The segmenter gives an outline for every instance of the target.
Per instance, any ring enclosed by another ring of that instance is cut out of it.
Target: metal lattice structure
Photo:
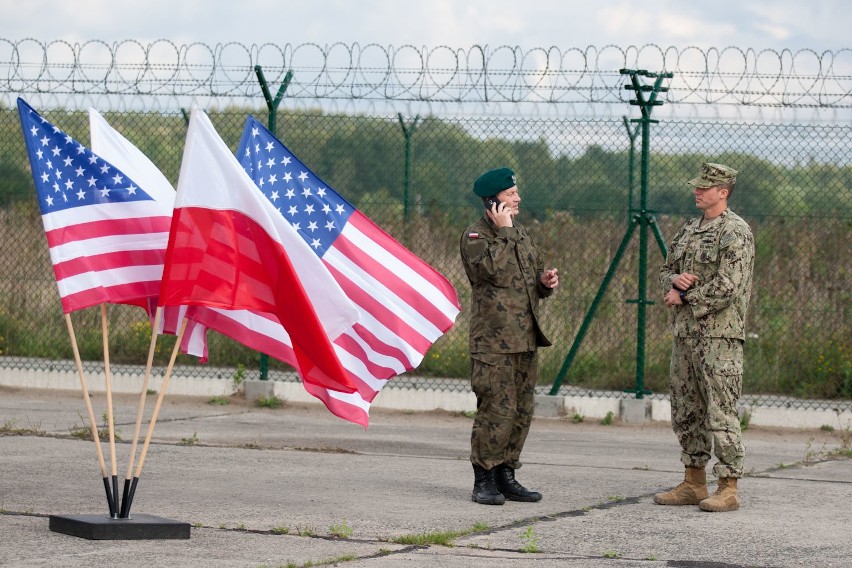
[[[432,347],[415,377],[398,377],[399,384],[428,382],[431,388],[466,389],[468,286],[458,259],[458,233],[481,212],[468,187],[486,169],[507,164],[519,174],[524,218],[552,265],[560,267],[564,287],[544,308],[555,346],[542,353],[542,381],[550,382],[562,363],[630,219],[639,167],[629,159],[634,136],[625,119],[636,117],[620,68],[672,72],[650,141],[648,205],[666,239],[694,212],[685,183],[703,160],[727,163],[742,171],[731,207],[752,225],[757,245],[755,284],[748,325],[745,388],[749,400],[775,405],[848,406],[852,396],[851,275],[852,171],[852,49],[826,52],[605,46],[575,49],[472,46],[466,49],[342,45],[178,45],[171,42],[46,42],[0,39],[0,235],[8,246],[0,264],[0,363],[15,368],[71,368],[66,337],[14,105],[19,95],[80,141],[89,140],[84,107],[93,105],[176,182],[185,134],[185,110],[192,102],[206,107],[223,139],[235,148],[247,112],[265,120],[268,115],[254,67],[259,65],[273,87],[293,73],[278,113],[278,136],[313,170],[401,242],[448,277],[459,293],[463,310],[455,326]],[[634,387],[636,310],[626,301],[636,297],[638,250],[629,246],[560,392],[578,394],[622,391]],[[664,309],[651,305],[647,315],[646,385],[656,397],[666,393],[670,338]],[[116,369],[144,362],[150,328],[138,309],[117,307],[109,312],[117,333]],[[183,360],[183,371],[203,376],[239,366],[257,368],[257,355],[220,336],[212,337],[210,367]],[[99,321],[95,314],[75,314],[83,356],[93,361],[101,358]],[[649,252],[648,294],[654,296],[658,252]],[[798,113],[814,111],[821,120],[801,121]],[[273,364],[271,377],[286,375],[286,366]],[[171,348],[166,340],[158,357]]]

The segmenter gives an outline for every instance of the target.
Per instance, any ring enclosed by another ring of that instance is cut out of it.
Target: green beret
[[[487,172],[478,177],[474,183],[473,188],[473,192],[480,197],[487,197],[495,195],[504,190],[512,187],[516,185],[516,177],[514,172],[508,168],[498,168]]]
[[[724,165],[712,163],[703,163],[700,169],[699,176],[688,181],[687,184],[699,188],[707,188],[732,183],[736,178],[738,171]]]

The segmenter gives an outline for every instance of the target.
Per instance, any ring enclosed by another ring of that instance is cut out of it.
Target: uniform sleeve
[[[673,280],[680,272],[681,258],[684,250],[679,245],[685,233],[685,224],[676,234],[669,244],[666,259],[660,270],[659,281],[664,294],[673,287]]]
[[[688,303],[697,319],[719,311],[729,306],[746,292],[749,281],[750,282],[754,259],[754,245],[753,238],[750,232],[736,229],[722,234],[719,247],[719,267],[715,276],[706,282],[699,282],[697,286],[689,290],[686,295]]]
[[[520,236],[518,230],[513,227],[503,227],[498,229],[494,239],[483,236],[471,238],[464,234],[460,245],[462,261],[471,283],[486,282],[498,287],[506,287],[510,285],[516,270],[508,270],[510,261],[515,257],[516,245]]]

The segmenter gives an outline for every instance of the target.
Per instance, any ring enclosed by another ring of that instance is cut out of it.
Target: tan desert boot
[[[704,468],[686,466],[684,481],[673,489],[667,492],[659,493],[654,496],[654,502],[661,505],[695,505],[708,498],[708,493],[706,485],[706,476]]]
[[[734,511],[739,508],[739,501],[737,493],[737,478],[719,478],[717,490],[713,495],[701,501],[699,504],[700,509],[711,512],[723,512]]]

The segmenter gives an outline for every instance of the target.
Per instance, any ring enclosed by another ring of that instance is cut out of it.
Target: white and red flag
[[[94,153],[136,182],[161,208],[160,217],[171,218],[174,205],[175,191],[172,185],[148,157],[109,124],[97,110],[89,108],[89,117],[91,146]],[[204,362],[207,358],[206,331],[202,325],[190,320],[184,334],[181,349],[186,353],[197,356]],[[169,306],[164,309],[157,332],[164,333],[177,334],[181,322],[187,311],[187,306]],[[160,280],[168,239],[168,230],[148,235],[146,240],[152,251],[159,250]],[[157,298],[151,297],[147,309],[153,325]]]
[[[358,312],[320,260],[263,195],[216,132],[207,115],[199,109],[193,109],[184,150],[169,238],[159,306],[199,306],[213,309],[227,319],[244,313],[284,329],[292,340],[292,362],[307,388],[312,386],[336,392],[352,393],[358,390],[341,364],[331,342],[358,321]],[[251,347],[252,327],[227,335]],[[282,358],[281,354],[267,350],[269,355]]]
[[[386,233],[304,165],[297,157],[253,117],[248,117],[237,156],[277,215],[291,225],[354,303],[361,321],[346,329],[333,343],[335,352],[358,391],[348,394],[305,384],[307,391],[323,401],[332,413],[352,422],[368,426],[370,404],[391,378],[418,366],[432,344],[452,326],[460,309],[456,291],[445,277]],[[227,334],[241,332],[258,349],[292,364],[291,341],[284,330],[248,313],[215,317],[208,313],[202,316],[204,324]]]

